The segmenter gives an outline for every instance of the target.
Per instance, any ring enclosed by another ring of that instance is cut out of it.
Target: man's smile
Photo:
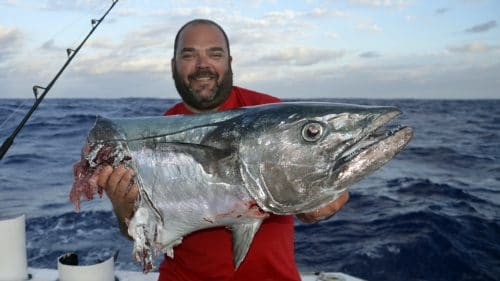
[[[188,79],[191,81],[202,81],[217,80],[219,75],[215,72],[205,69],[200,69],[196,71],[188,76]]]
[[[216,77],[211,77],[204,76],[200,77],[195,77],[191,80],[198,81],[207,81],[212,80]]]

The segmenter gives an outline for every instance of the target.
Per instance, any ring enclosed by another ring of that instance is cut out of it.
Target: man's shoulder
[[[188,114],[190,113],[182,102],[178,102],[165,111],[163,115],[173,115],[184,114]]]
[[[274,103],[281,102],[281,99],[275,97],[268,94],[263,93],[236,86],[233,86],[233,91],[236,97],[241,104],[243,106],[260,105],[258,104]]]

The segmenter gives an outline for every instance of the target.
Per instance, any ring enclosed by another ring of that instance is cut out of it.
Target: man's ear
[[[175,79],[174,76],[174,74],[176,70],[175,62],[175,58],[174,56],[171,60],[171,74],[173,79]]]

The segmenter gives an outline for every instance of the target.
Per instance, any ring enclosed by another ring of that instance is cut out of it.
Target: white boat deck
[[[363,280],[343,273],[333,272],[321,272],[319,273],[301,273],[302,281],[365,281]],[[146,274],[141,273],[143,272],[129,271],[117,271],[116,276],[119,281],[156,281],[158,278],[158,273],[154,272]],[[57,281],[58,277],[58,272],[54,269],[49,269],[29,268],[28,272],[31,276],[30,281]]]

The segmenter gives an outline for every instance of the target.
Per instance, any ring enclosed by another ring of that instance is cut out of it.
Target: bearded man
[[[230,281],[261,280],[300,281],[300,276],[294,259],[294,216],[271,215],[262,224],[256,235],[244,260],[236,271],[233,262],[231,232],[223,227],[200,230],[184,237],[182,243],[175,247],[175,258],[165,257],[159,268],[159,281],[194,280],[225,280]],[[171,63],[172,76],[177,90],[182,100],[166,111],[164,115],[191,114],[209,111],[222,110],[268,103],[281,102],[278,98],[239,87],[233,85],[232,61],[228,37],[222,28],[214,21],[203,19],[196,19],[182,26],[175,37],[174,54]],[[107,167],[101,174],[97,183],[104,188],[112,204],[123,234],[128,236],[126,222],[134,213],[134,202],[138,194],[138,188],[133,183],[133,172],[122,166],[115,168]],[[348,194],[344,193],[340,198],[320,209],[310,213],[297,215],[300,220],[310,223],[330,217],[348,201]]]

